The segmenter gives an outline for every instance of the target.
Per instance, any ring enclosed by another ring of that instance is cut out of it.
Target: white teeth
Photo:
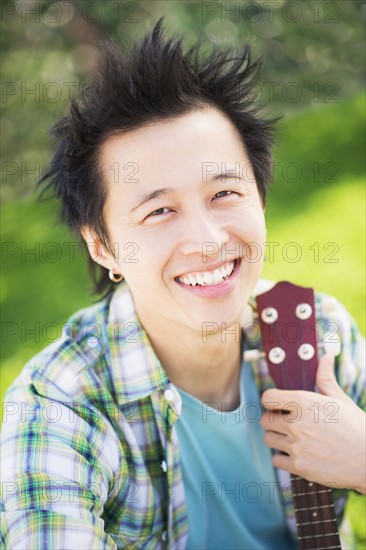
[[[220,270],[218,269],[216,269],[213,273],[214,282],[217,283],[222,281],[223,280],[223,276]]]
[[[194,286],[198,285],[205,286],[209,286],[221,283],[223,280],[231,275],[233,271],[236,263],[232,261],[219,268],[214,270],[215,271],[194,274],[194,273],[182,276],[178,278],[179,281],[185,283],[183,284]]]
[[[204,282],[205,284],[209,284],[213,282],[214,279],[213,274],[214,273],[206,272],[203,277]]]
[[[234,261],[233,263],[232,261],[229,265],[225,266],[226,272],[228,277],[229,276],[232,274],[232,273],[234,269],[235,265]]]

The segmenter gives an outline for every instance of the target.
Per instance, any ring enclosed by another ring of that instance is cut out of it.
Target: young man
[[[343,349],[337,359],[337,384],[330,355],[324,354],[319,363],[317,385],[320,393],[273,390],[265,365],[243,361],[243,350],[261,347],[261,340],[250,341],[241,329],[261,274],[265,237],[264,204],[270,174],[272,122],[261,120],[249,96],[258,65],[251,62],[249,46],[234,62],[218,52],[199,64],[192,51],[184,56],[179,42],[162,38],[161,20],[127,58],[112,44],[104,46],[93,89],[53,129],[59,143],[48,175],[49,185],[61,201],[63,220],[87,242],[93,264],[101,267],[99,277],[93,272],[97,291],[112,289],[102,301],[71,316],[61,338],[32,359],[8,391],[6,402],[25,405],[7,412],[2,434],[3,512],[1,516],[1,538],[6,548],[242,548],[291,549],[297,547],[293,507],[285,472],[293,472],[309,480],[365,492],[363,438],[366,418],[361,409],[364,383],[362,339],[348,312],[339,304],[334,307]],[[310,404],[317,400],[321,412],[329,400],[339,408],[337,424],[314,423]],[[280,410],[289,402],[296,402],[304,413],[297,424],[285,422]],[[259,407],[276,403],[276,411],[251,420],[244,413],[247,403]],[[330,320],[323,307],[325,296],[317,294],[320,327]],[[270,446],[286,453],[271,456]],[[203,332],[208,324],[221,329]]]

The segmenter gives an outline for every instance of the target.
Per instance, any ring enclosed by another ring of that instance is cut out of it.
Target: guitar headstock
[[[318,364],[317,341],[317,329],[315,313],[314,289],[301,287],[286,281],[281,281],[268,291],[256,297],[258,308],[258,318],[261,330],[264,349],[270,374],[279,389],[299,389],[314,391],[316,371]]]

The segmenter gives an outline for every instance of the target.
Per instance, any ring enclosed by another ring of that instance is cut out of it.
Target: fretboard
[[[310,482],[300,477],[291,475],[291,481],[297,524],[299,544],[301,550],[322,550],[341,549],[341,547],[336,516],[332,496],[331,489],[322,485]]]

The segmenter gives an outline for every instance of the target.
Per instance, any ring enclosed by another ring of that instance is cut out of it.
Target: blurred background
[[[273,279],[284,279],[334,295],[349,309],[364,334],[365,330],[365,191],[364,187],[365,115],[365,96],[364,91],[366,3],[362,0],[311,1],[261,0],[243,2],[119,1],[35,1],[2,1],[1,8],[2,84],[1,154],[1,222],[2,244],[1,303],[2,344],[1,349],[0,394],[2,399],[7,387],[35,353],[60,337],[62,325],[71,314],[97,300],[92,294],[85,261],[86,255],[66,229],[56,222],[57,206],[54,201],[37,202],[35,184],[50,160],[52,146],[47,131],[65,109],[71,96],[88,81],[98,43],[105,37],[113,37],[125,48],[136,37],[142,37],[164,14],[166,34],[176,36],[184,32],[187,49],[200,39],[203,52],[211,50],[213,44],[242,48],[246,40],[253,45],[254,53],[263,57],[262,79],[256,90],[258,100],[269,115],[283,115],[278,131],[273,178],[267,205],[268,248],[263,277]],[[366,548],[365,519],[365,498],[352,495],[349,516],[358,538],[358,548]]]

